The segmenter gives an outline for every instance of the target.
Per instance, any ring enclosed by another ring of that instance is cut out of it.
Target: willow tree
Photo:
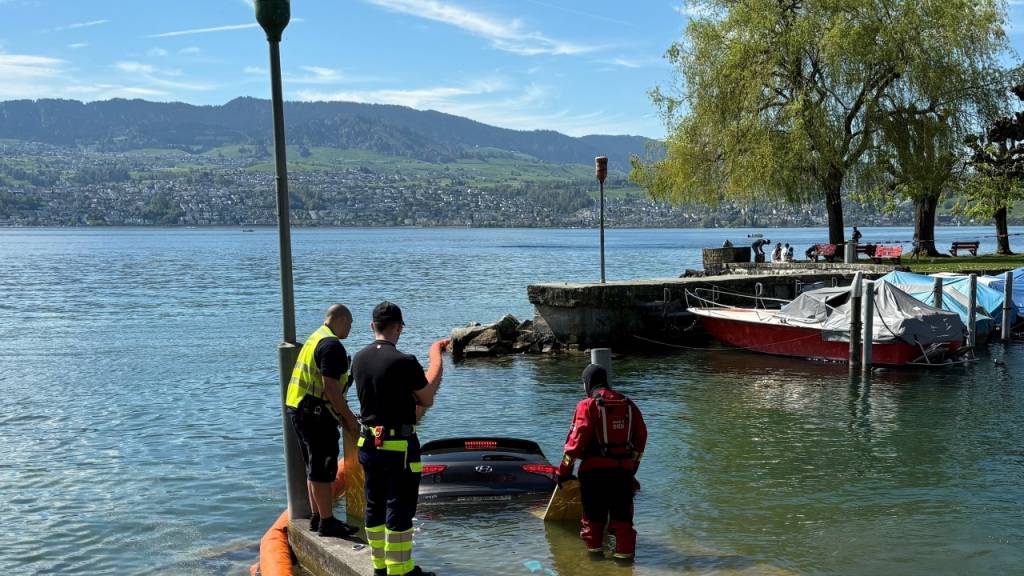
[[[997,235],[997,254],[1013,255],[1009,242],[1008,213],[1013,204],[1024,199],[1024,112],[1018,112],[1012,115],[999,118],[987,126],[982,135],[970,138],[967,143],[972,152],[970,163],[973,173],[968,181],[959,207],[960,211],[971,217],[994,218]],[[1011,91],[1024,104],[1024,85],[1017,85]]]
[[[655,198],[683,202],[715,203],[724,199],[753,200],[769,198],[802,201],[823,200],[828,216],[829,242],[844,242],[843,191],[867,189],[877,185],[878,157],[872,153],[882,142],[880,133],[892,96],[912,95],[914,101],[943,103],[947,110],[960,111],[957,95],[984,73],[1005,46],[1003,0],[698,0],[689,3],[703,16],[690,18],[682,40],[668,48],[667,57],[676,69],[679,86],[673,94],[655,89],[651,97],[662,113],[669,131],[663,159],[633,159],[631,177]]]

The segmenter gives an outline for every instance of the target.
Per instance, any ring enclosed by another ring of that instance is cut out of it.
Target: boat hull
[[[727,318],[703,316],[701,322],[706,331],[716,339],[727,346],[773,355],[832,361],[847,362],[849,357],[849,342],[824,341],[820,330],[806,327],[750,322]],[[876,343],[872,346],[872,362],[877,365],[900,366],[914,361],[923,355],[919,347],[902,342]],[[951,343],[951,349],[956,348],[958,343]]]

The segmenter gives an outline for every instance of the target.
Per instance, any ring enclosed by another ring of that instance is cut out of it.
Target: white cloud
[[[157,68],[149,64],[130,61],[123,61],[113,64],[115,69],[124,73],[139,76],[150,84],[165,88],[192,91],[203,91],[212,90],[217,87],[209,84],[189,82],[168,79],[168,77],[180,77],[184,74],[178,69],[165,69]]]
[[[136,62],[119,62],[114,65],[115,68],[123,72],[129,73],[148,74],[153,74],[157,70],[152,65]]]
[[[598,46],[581,44],[549,38],[540,33],[525,30],[522,22],[517,19],[501,20],[451,4],[447,4],[436,0],[364,0],[369,3],[389,10],[451,25],[475,35],[488,39],[495,48],[520,55],[532,55],[545,54],[570,55],[591,52],[602,49]]]
[[[33,99],[43,97],[60,95],[54,83],[62,81],[66,73],[65,67],[67,62],[60,59],[42,56],[19,54],[0,53],[0,78],[4,78],[0,85],[0,98],[8,99],[17,98],[24,98]]]
[[[68,45],[68,48],[75,49],[80,49],[89,46],[89,44],[87,43],[74,43]]]
[[[147,36],[149,38],[156,38],[171,37],[187,35],[228,31],[256,28],[260,25],[254,22],[245,24],[229,25],[215,27],[192,29],[160,33]]]
[[[607,60],[600,60],[595,62],[609,65],[633,69],[640,68],[649,68],[665,64],[663,60],[659,58],[635,58],[617,57]]]
[[[708,17],[714,14],[714,10],[707,6],[684,0],[683,4],[681,5],[672,6],[672,10],[685,17],[690,18],[703,18]]]
[[[348,101],[406,106],[418,109],[431,109],[472,119],[492,125],[521,130],[552,129],[571,135],[627,133],[640,132],[636,118],[628,114],[610,115],[601,110],[597,111],[579,112],[557,105],[561,100],[546,86],[533,84],[520,88],[513,87],[502,78],[485,78],[459,85],[430,87],[405,90],[335,91],[331,92],[300,90],[293,95],[299,99],[310,101]]]
[[[300,66],[301,69],[314,75],[315,78],[331,81],[336,81],[342,78],[340,71],[334,69],[314,66]]]
[[[168,51],[164,49],[160,48],[153,48],[148,50],[146,54],[151,57],[164,57],[168,55]]]
[[[243,69],[244,74],[260,75],[264,75],[269,72],[265,69],[254,66],[248,66]]]
[[[202,50],[196,46],[190,46],[179,50],[179,54],[188,55],[193,55],[200,54]]]
[[[109,19],[99,19],[90,21],[74,23],[69,25],[57,27],[56,30],[60,31],[61,30],[77,29],[82,28],[91,27],[111,22]]]

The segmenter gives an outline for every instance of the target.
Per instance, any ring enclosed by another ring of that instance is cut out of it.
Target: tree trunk
[[[935,235],[934,235],[937,206],[941,193],[936,194],[914,199],[915,215],[915,237],[918,239],[920,248],[923,254],[933,257],[940,256],[935,244]]]
[[[994,217],[997,235],[997,249],[996,253],[1000,255],[1014,255],[1010,248],[1007,219],[1007,208],[1004,206],[995,212]]]
[[[828,179],[825,183],[825,192],[826,208],[828,217],[829,243],[836,244],[840,251],[845,244],[845,237],[841,191],[843,178],[841,173],[831,172]],[[837,255],[841,253],[837,251]]]

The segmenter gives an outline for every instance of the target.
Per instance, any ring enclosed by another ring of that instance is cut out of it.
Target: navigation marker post
[[[308,518],[311,512],[305,474],[305,467],[298,449],[297,439],[285,411],[285,400],[288,385],[299,351],[296,339],[296,329],[291,252],[287,174],[280,55],[279,46],[283,32],[290,20],[290,0],[255,0],[254,4],[256,19],[265,32],[269,46],[275,147],[277,205],[283,326],[283,342],[278,346],[281,398],[281,409],[289,514],[291,519]]]
[[[607,176],[608,157],[601,156],[595,158],[596,174],[600,186],[600,252],[601,282],[603,285],[606,281],[605,268],[605,250],[604,227],[604,183]]]

